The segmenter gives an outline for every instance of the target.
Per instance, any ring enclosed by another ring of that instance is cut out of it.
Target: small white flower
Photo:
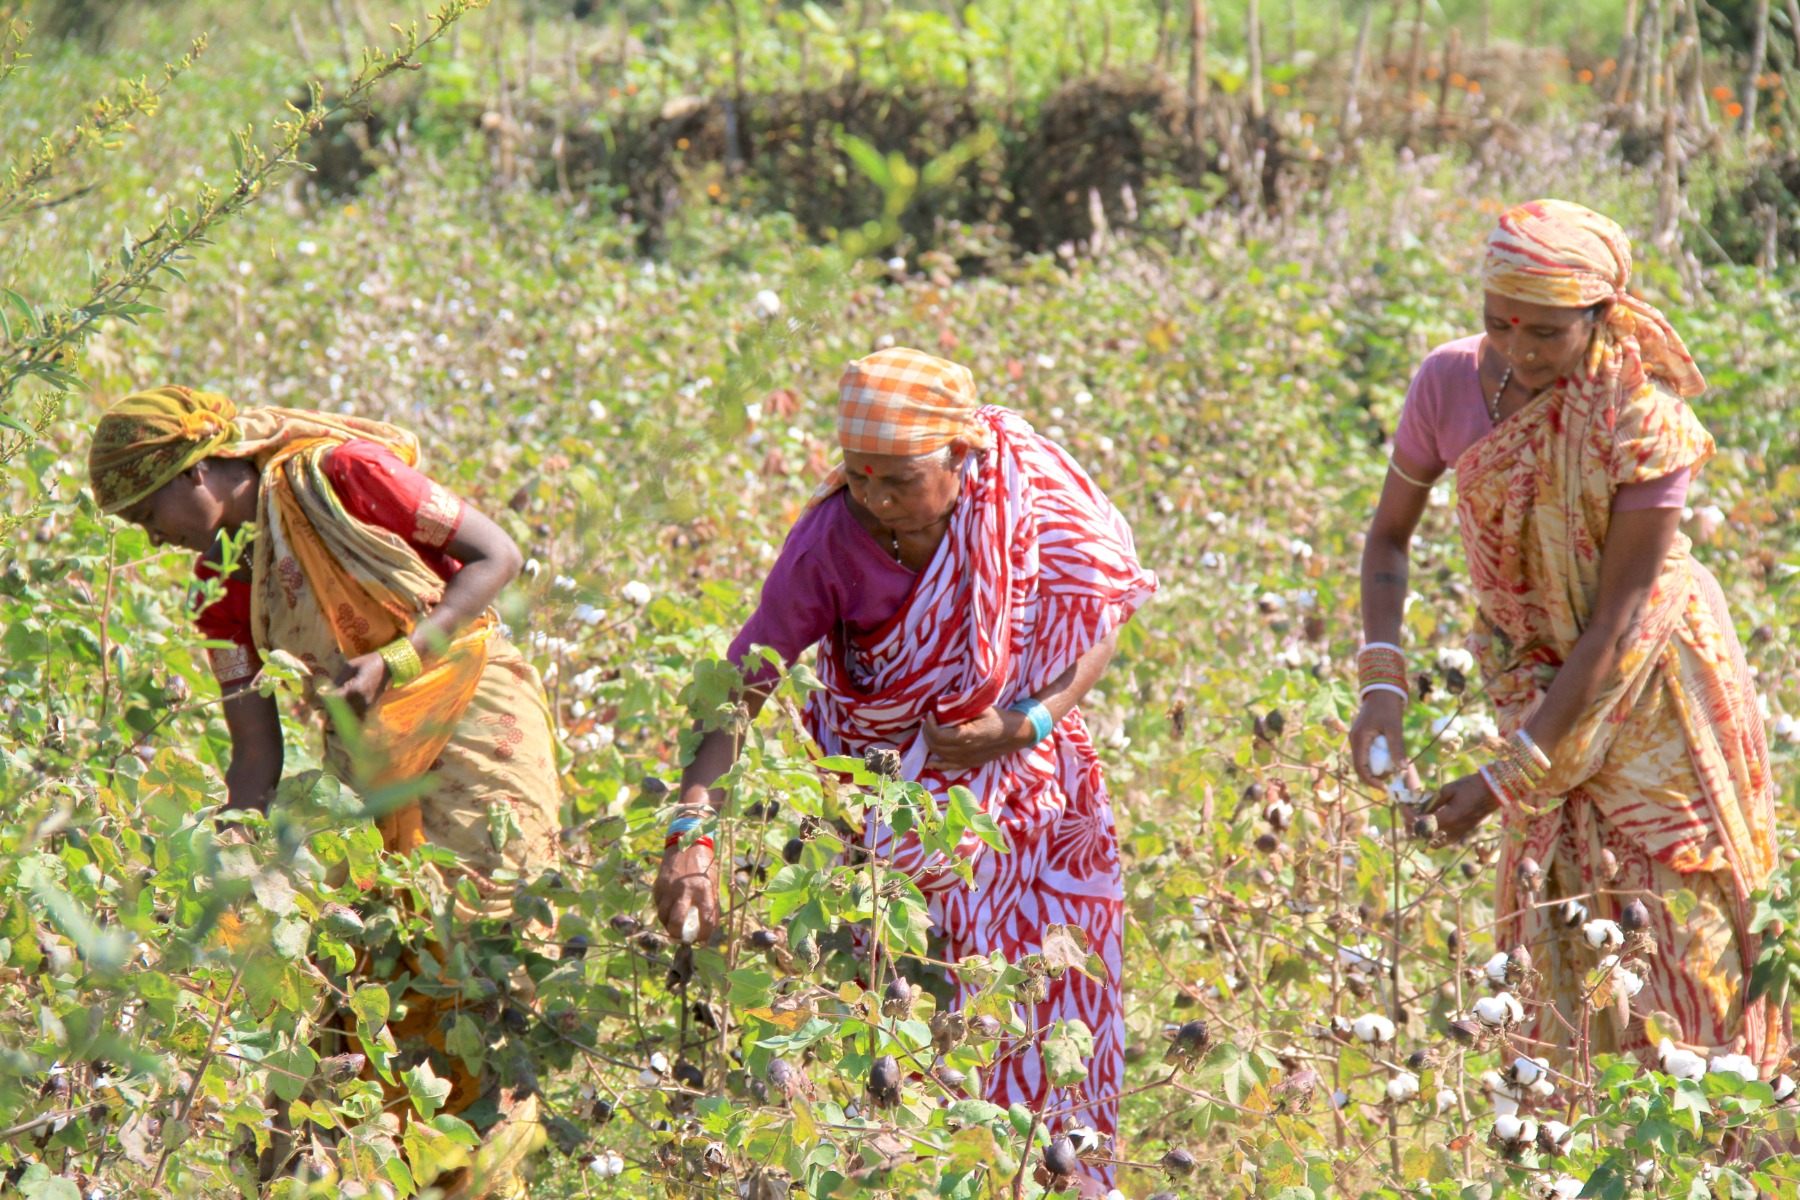
[[[1389,1101],[1397,1104],[1410,1102],[1418,1096],[1420,1085],[1418,1076],[1410,1072],[1401,1071],[1390,1078],[1386,1086],[1386,1095]]]
[[[652,592],[648,585],[638,580],[632,580],[624,585],[621,590],[621,595],[624,600],[636,607],[642,607],[648,604],[652,598]]]
[[[1395,1025],[1388,1017],[1375,1013],[1370,1013],[1357,1018],[1353,1024],[1353,1031],[1358,1040],[1370,1044],[1380,1044],[1391,1040],[1395,1033]]]
[[[1597,949],[1618,949],[1624,944],[1624,932],[1616,922],[1605,919],[1597,919],[1586,922],[1582,927],[1582,931],[1589,945]]]
[[[780,296],[772,290],[764,289],[756,293],[751,304],[754,315],[764,320],[771,320],[780,315],[782,308],[782,301]]]
[[[1378,778],[1385,778],[1394,771],[1394,764],[1390,748],[1385,735],[1377,735],[1370,744],[1368,752],[1368,766],[1371,773]]]
[[[1437,668],[1441,671],[1454,670],[1466,676],[1472,674],[1475,666],[1473,656],[1470,652],[1462,648],[1446,647],[1439,650],[1436,657]]]
[[[1759,1074],[1755,1062],[1745,1054],[1723,1054],[1712,1056],[1708,1065],[1709,1073],[1734,1074],[1747,1081],[1757,1079]]]
[[[1435,1099],[1435,1106],[1437,1114],[1442,1115],[1456,1109],[1458,1102],[1457,1092],[1448,1088],[1442,1088],[1437,1093]]]
[[[1675,1046],[1669,1038],[1663,1038],[1659,1045],[1659,1061],[1664,1073],[1678,1080],[1700,1080],[1706,1072],[1706,1061],[1698,1054]]]

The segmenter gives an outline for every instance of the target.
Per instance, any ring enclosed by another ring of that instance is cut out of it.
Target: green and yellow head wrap
[[[236,406],[225,396],[177,386],[166,386],[130,395],[111,406],[98,422],[89,451],[88,470],[95,495],[103,513],[114,514],[151,495],[191,467],[237,439]]]

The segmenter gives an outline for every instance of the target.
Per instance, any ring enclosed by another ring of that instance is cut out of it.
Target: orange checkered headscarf
[[[1705,389],[1705,381],[1676,331],[1659,310],[1627,290],[1633,270],[1629,239],[1615,221],[1582,206],[1553,198],[1520,204],[1504,213],[1489,237],[1483,275],[1486,292],[1550,307],[1581,308],[1609,299],[1615,302],[1590,351],[1588,367],[1591,376],[1610,376],[1616,371],[1620,382],[1633,390],[1647,377],[1661,382],[1681,397],[1694,396]]]
[[[988,428],[975,417],[980,408],[974,379],[966,367],[915,349],[896,347],[876,352],[849,364],[840,379],[837,429],[841,449],[855,453],[910,457],[931,454],[959,440],[973,448],[986,448],[991,440]],[[815,504],[845,485],[845,470],[841,463],[834,467],[812,497]]]

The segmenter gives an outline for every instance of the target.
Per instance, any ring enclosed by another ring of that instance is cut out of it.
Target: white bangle
[[[1410,694],[1404,689],[1396,685],[1382,682],[1366,684],[1359,692],[1359,699],[1366,699],[1371,692],[1384,691],[1392,693],[1400,697],[1404,700],[1410,701]]]
[[[1385,649],[1404,654],[1403,649],[1395,644],[1379,641],[1364,642],[1362,649]]]

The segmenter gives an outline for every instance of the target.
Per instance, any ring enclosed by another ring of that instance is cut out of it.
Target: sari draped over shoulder
[[[1100,984],[1068,971],[1039,1010],[1042,1026],[1059,1017],[1084,1019],[1097,1037],[1085,1098],[1101,1098],[1082,1113],[1103,1130],[1114,1128],[1122,1063],[1123,1023],[1118,999],[1122,889],[1113,817],[1093,742],[1080,709],[1070,712],[1043,743],[973,770],[949,770],[929,761],[921,727],[928,715],[949,726],[1032,695],[1123,625],[1156,590],[1156,577],[1139,563],[1129,526],[1069,455],[1004,408],[982,407],[973,418],[988,448],[965,459],[961,492],[948,532],[902,607],[885,625],[861,637],[840,628],[819,645],[819,676],[825,688],[808,698],[806,726],[825,754],[858,756],[875,747],[899,750],[905,778],[919,782],[941,802],[952,786],[966,786],[1007,835],[1009,853],[991,853],[971,834],[957,852],[974,866],[975,887],[924,853],[915,837],[871,830],[871,849],[918,879],[954,959],[1001,949],[1012,960],[1038,950],[1047,923],[1079,924],[1107,963],[1110,979]],[[1060,1094],[1047,1086],[1034,1050],[1005,1058],[988,1081],[988,1097],[1043,1106]]]
[[[1549,895],[1584,896],[1593,914],[1613,916],[1634,890],[1646,893],[1662,957],[1637,1008],[1671,1014],[1691,1043],[1741,1047],[1767,1065],[1785,1048],[1770,1012],[1741,1004],[1755,941],[1747,934],[1749,893],[1764,883],[1775,863],[1773,795],[1766,744],[1749,677],[1719,586],[1678,532],[1644,610],[1622,644],[1618,669],[1556,749],[1556,767],[1532,801],[1507,815],[1496,902],[1501,944],[1533,944],[1551,999],[1573,1023],[1591,965],[1520,888],[1515,865],[1527,854],[1537,859],[1551,882]],[[1660,381],[1620,366],[1617,351],[1602,344],[1600,370],[1550,388],[1467,450],[1457,464],[1457,515],[1480,611],[1471,641],[1505,735],[1532,715],[1592,618],[1616,489],[1702,465],[1713,452],[1712,440],[1683,400]],[[1622,1028],[1596,1027],[1596,1049],[1647,1051],[1641,1018]],[[1532,1036],[1565,1045],[1568,1026],[1540,1010]],[[1697,900],[1679,920],[1661,899],[1680,888]]]
[[[454,851],[459,865],[447,872],[471,882],[480,900],[471,906],[446,889],[459,919],[510,920],[512,885],[492,878],[501,869],[527,879],[555,862],[560,824],[560,790],[548,704],[536,672],[505,639],[491,610],[467,626],[416,680],[385,692],[357,727],[340,730],[325,720],[325,763],[379,805],[385,792],[396,805],[378,820],[387,849],[400,853],[428,843]],[[247,409],[236,417],[240,437],[220,454],[253,460],[261,474],[257,536],[252,562],[251,625],[258,651],[290,654],[310,672],[309,695],[331,682],[345,663],[411,631],[417,621],[442,599],[445,584],[404,537],[351,515],[326,470],[327,456],[350,440],[375,441],[411,467],[418,462],[417,443],[411,434],[371,421],[289,410]],[[486,1100],[497,1117],[485,1123],[483,1145],[468,1164],[436,1184],[455,1200],[523,1193],[514,1168],[543,1141],[534,1096],[507,1099],[494,1072],[471,1073],[445,1047],[447,1018],[463,1003],[439,966],[444,995],[408,990],[406,1016],[389,1026],[397,1042],[424,1041],[440,1055],[439,1073],[453,1084],[442,1111],[461,1115]],[[413,516],[421,539],[440,546],[456,523],[460,502],[433,483]],[[389,1099],[405,1114],[405,1088],[392,1088]],[[403,966],[416,975],[428,964],[409,954]]]

